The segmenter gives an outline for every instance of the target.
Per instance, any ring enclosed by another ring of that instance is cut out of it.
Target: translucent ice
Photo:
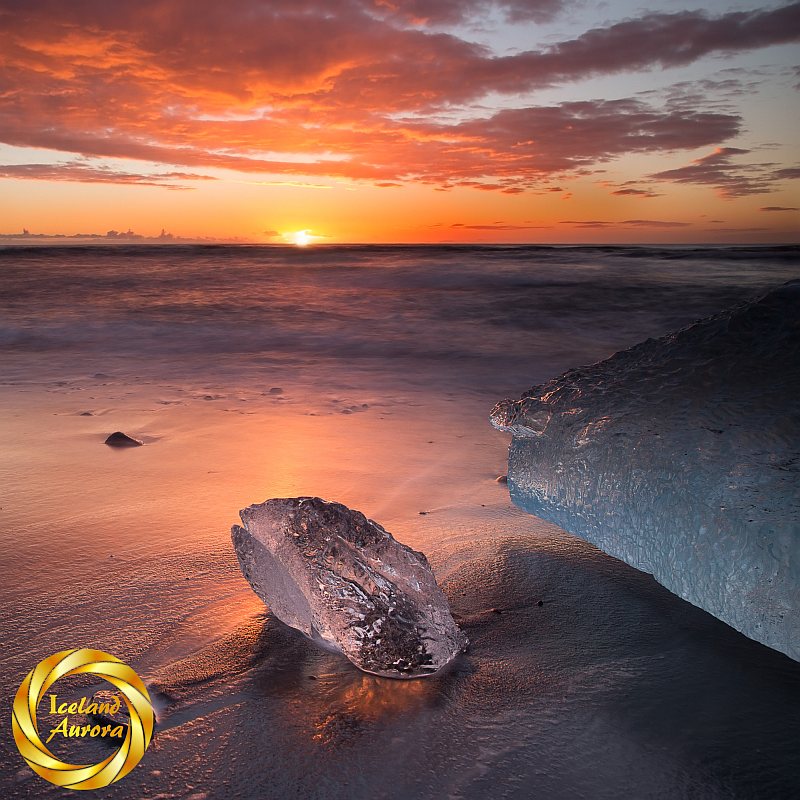
[[[359,512],[313,496],[287,499],[273,499],[240,511],[243,526],[233,526],[232,539],[241,568],[254,590],[278,618],[326,648],[338,650],[362,670],[387,677],[410,678],[432,674],[447,664],[466,645],[466,639],[453,620],[446,600],[424,555],[396,541],[386,530]]]
[[[499,402],[490,415],[495,427],[512,433],[508,474],[511,497],[517,505],[572,532],[654,577],[677,595],[710,612],[748,636],[800,660],[800,316],[800,281],[792,281],[754,302],[737,307],[657,340],[648,340],[605,361],[568,372],[525,393],[519,400]]]

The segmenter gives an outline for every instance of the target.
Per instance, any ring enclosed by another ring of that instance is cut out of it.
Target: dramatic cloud
[[[598,163],[628,153],[692,148],[710,144],[733,135],[739,130],[739,119],[731,115],[659,109],[631,99],[626,100],[564,103],[559,106],[526,108],[501,111],[489,117],[446,126],[417,123],[397,130],[401,138],[385,138],[377,144],[365,143],[356,160],[396,179],[430,183],[446,188],[464,186],[491,191],[514,193],[534,188],[557,192],[560,187],[542,187],[553,174],[581,174]],[[351,171],[355,164],[332,167]]]
[[[626,220],[620,223],[620,225],[636,227],[647,227],[668,228],[685,227],[691,224],[686,222],[651,220],[645,220],[635,219],[633,220]]]
[[[455,223],[451,224],[450,228],[459,228],[467,230],[502,231],[531,230],[536,229],[547,229],[553,226],[526,225],[522,225],[502,223],[501,222],[489,224],[473,224]]]
[[[563,4],[560,0],[498,0],[491,2],[472,0],[373,0],[372,5],[376,14],[389,18],[394,17],[416,25],[434,25],[462,23],[487,14],[492,8],[497,8],[508,21],[515,22],[534,21],[541,22],[551,19],[561,8]]]
[[[656,173],[649,176],[652,180],[670,181],[681,183],[706,185],[716,188],[722,196],[731,198],[770,192],[778,182],[800,176],[800,169],[778,169],[774,162],[750,163],[737,163],[733,157],[748,154],[749,150],[731,147],[722,147],[707,155],[695,160],[689,165]]]
[[[632,188],[628,187],[615,190],[611,192],[612,195],[623,196],[630,196],[645,197],[649,198],[661,196],[662,195],[651,190],[646,189]]]
[[[415,181],[447,187],[461,186],[512,193],[534,188],[554,174],[572,174],[626,153],[693,148],[709,145],[738,133],[740,121],[735,115],[655,108],[637,100],[579,102],[502,111],[489,117],[451,125],[417,122],[404,125],[376,123],[369,135],[353,132],[346,144],[347,158],[315,161],[282,161],[255,156],[258,141],[250,136],[254,129],[239,132],[236,154],[188,146],[171,149],[121,137],[116,140],[45,129],[17,139],[8,125],[10,143],[78,151],[87,156],[129,157],[193,167],[220,167],[245,171],[285,173],[374,180],[382,182]],[[316,129],[305,137],[313,151],[335,151],[342,147],[340,130]]]
[[[105,234],[93,233],[59,234],[33,233],[26,229],[19,233],[12,233],[0,234],[0,240],[14,242],[57,243],[82,243],[101,244],[115,243],[150,244],[203,243],[241,243],[242,239],[230,238],[222,239],[210,237],[193,237],[189,238],[176,236],[163,229],[159,236],[148,236],[136,233],[130,229],[125,231],[109,230]]]
[[[790,168],[783,168],[774,170],[773,175],[776,180],[787,180],[800,179],[800,167],[794,167]]]
[[[688,64],[710,53],[740,51],[775,44],[796,41],[800,35],[800,2],[773,10],[729,13],[712,19],[698,11],[689,11],[672,14],[650,14],[638,19],[622,22],[603,29],[592,30],[572,41],[559,44],[540,56],[550,66],[552,73],[565,77],[574,74],[575,69],[606,73],[637,68],[650,68],[656,65],[668,67]]]
[[[385,187],[407,181],[514,193],[542,188],[550,176],[585,174],[597,164],[630,153],[647,153],[716,146],[738,134],[742,126],[738,114],[705,106],[696,95],[662,104],[627,98],[545,106],[522,100],[531,90],[600,75],[685,65],[709,55],[741,51],[800,40],[800,2],[773,9],[710,16],[702,12],[653,13],[588,31],[572,39],[526,52],[503,54],[439,28],[493,15],[515,22],[548,20],[560,11],[563,0],[325,0],[228,0],[147,0],[112,3],[102,0],[0,0],[0,141],[22,147],[39,147],[87,156],[137,159],[195,169],[224,168],[248,172],[369,180]],[[148,177],[66,163],[45,179],[176,186],[203,176],[180,172]],[[504,94],[515,107],[496,112],[476,110],[476,103]],[[9,177],[46,178],[43,165],[25,165]],[[619,193],[652,197],[647,188],[622,188]],[[666,171],[660,179],[704,183]],[[735,196],[735,178],[717,184]]]
[[[568,225],[580,228],[616,228],[623,227],[646,228],[679,228],[688,226],[692,223],[675,221],[647,220],[634,219],[621,221],[575,220],[564,220],[559,224]]]
[[[191,173],[175,172],[149,174],[131,173],[116,170],[103,166],[93,166],[85,163],[73,161],[57,164],[22,164],[0,165],[0,178],[7,178],[90,183],[121,184],[130,184],[159,187],[174,190],[190,189],[179,181],[215,180],[209,176]]]

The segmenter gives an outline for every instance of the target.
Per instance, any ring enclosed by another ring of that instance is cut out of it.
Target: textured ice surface
[[[466,639],[453,620],[447,602],[424,555],[400,543],[376,523],[342,505],[311,497],[269,500],[240,511],[243,527],[233,526],[232,537],[241,569],[253,588],[278,618],[326,648],[339,650],[359,668],[385,677],[406,678],[430,675],[446,665],[466,645]]]
[[[670,590],[749,636],[800,661],[800,281],[791,281],[755,302],[742,305],[657,340],[648,340],[599,363],[568,372],[525,393],[519,400],[499,402],[490,415],[493,426],[514,434],[509,453],[509,491],[515,504],[584,538],[613,555],[650,574]]]

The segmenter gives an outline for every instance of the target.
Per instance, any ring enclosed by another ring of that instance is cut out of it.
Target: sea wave
[[[61,354],[59,369],[82,369],[85,359],[122,358],[132,369],[171,373],[178,359],[183,370],[199,376],[214,370],[214,358],[238,359],[244,373],[272,361],[292,361],[299,368],[314,369],[322,362],[341,370],[368,369],[396,373],[441,373],[462,386],[485,385],[501,391],[542,379],[571,366],[596,360],[638,341],[681,326],[798,275],[798,247],[734,247],[346,246],[295,248],[268,246],[72,246],[62,247],[0,247],[0,353],[44,374],[53,369],[53,359],[38,359],[36,353]]]

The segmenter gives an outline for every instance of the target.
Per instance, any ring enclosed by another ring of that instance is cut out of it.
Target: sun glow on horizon
[[[314,238],[310,233],[308,229],[303,229],[289,234],[289,240],[296,246],[301,247],[305,247],[312,244]]]

